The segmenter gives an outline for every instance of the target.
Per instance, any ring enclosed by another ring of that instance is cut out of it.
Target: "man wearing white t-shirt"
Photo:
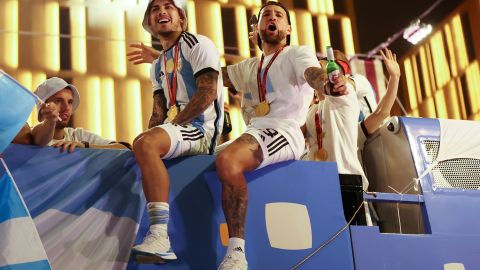
[[[230,238],[226,255],[219,269],[248,269],[248,264],[245,256],[244,229],[248,198],[248,193],[244,173],[272,164],[288,160],[299,159],[305,147],[304,138],[300,127],[304,125],[308,107],[313,97],[313,88],[322,90],[326,79],[326,71],[321,68],[313,51],[307,47],[288,46],[291,30],[289,14],[287,10],[281,3],[269,1],[260,8],[259,15],[259,23],[256,27],[259,33],[263,54],[262,58],[252,58],[226,68],[222,73],[226,86],[233,87],[243,93],[242,108],[246,111],[248,124],[246,131],[238,138],[218,153],[216,164],[217,172],[222,183],[222,202]],[[335,91],[346,95],[345,77],[339,77],[335,83]]]
[[[357,158],[357,147],[358,123],[360,108],[354,86],[350,83],[347,84],[348,93],[347,95],[336,97],[324,95],[319,91],[317,91],[319,102],[310,107],[307,115],[306,126],[306,139],[308,152],[303,158],[303,160],[337,162],[338,172],[342,174],[354,174],[362,176],[364,190],[368,187],[368,182],[365,176],[360,162]],[[337,51],[335,57],[337,63],[341,68],[340,70],[342,75],[349,75],[350,69],[346,58],[338,57],[342,54]],[[320,62],[322,66],[326,66],[327,60],[322,59]]]
[[[76,110],[80,103],[80,96],[75,86],[66,82],[62,79],[57,77],[52,77],[47,80],[38,86],[34,93],[46,102],[38,107],[38,120],[41,122],[33,128],[32,133],[34,144],[42,146],[49,145],[47,146],[61,147],[62,152],[68,149],[68,152],[72,152],[76,148],[91,148],[114,149],[126,149],[127,147],[112,140],[105,139],[98,135],[80,128],[67,127],[71,117]]]
[[[138,260],[148,255],[148,261],[163,263],[177,258],[171,246],[168,234],[169,208],[169,175],[162,159],[170,159],[189,155],[212,154],[223,126],[223,85],[220,73],[220,55],[213,42],[205,36],[197,35],[187,32],[186,1],[173,0],[150,0],[145,13],[143,23],[145,30],[159,39],[163,49],[151,67],[151,80],[153,84],[154,107],[149,125],[150,129],[139,135],[134,141],[133,150],[138,164],[142,172],[143,189],[148,203],[147,208],[150,223],[149,232],[141,244],[134,246],[132,251]]]

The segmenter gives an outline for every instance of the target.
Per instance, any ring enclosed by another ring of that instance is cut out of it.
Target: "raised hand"
[[[59,113],[57,107],[54,102],[50,102],[48,103],[44,103],[42,104],[40,109],[40,113],[43,119],[50,122],[57,122],[59,119]]]
[[[380,51],[381,57],[382,55],[383,60],[388,72],[389,72],[390,76],[394,77],[399,78],[401,73],[399,65],[397,61],[397,58],[395,53],[391,53],[393,52],[387,48],[385,48],[384,51]]]
[[[61,147],[60,152],[64,152],[68,149],[69,154],[70,153],[73,152],[75,148],[85,148],[85,146],[82,142],[70,141],[60,141],[52,145],[54,147]]]
[[[130,48],[134,48],[136,50],[130,51],[132,52],[127,53],[128,61],[133,63],[134,65],[138,65],[144,63],[151,63],[160,56],[160,52],[153,48],[149,46],[147,46],[142,43],[136,43],[134,44],[130,44],[129,46]]]

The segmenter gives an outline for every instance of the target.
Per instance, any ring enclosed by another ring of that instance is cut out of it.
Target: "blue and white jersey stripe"
[[[210,105],[206,110],[192,121],[192,125],[200,129],[203,133],[207,132],[215,134],[219,134],[223,126],[223,85],[219,57],[219,53],[212,41],[206,37],[201,35],[195,35],[188,32],[183,32],[178,42],[180,48],[179,61],[177,71],[177,88],[176,103],[182,111],[197,91],[196,84],[196,78],[200,75],[207,71],[214,70],[219,72],[217,84],[217,100]],[[169,81],[172,79],[173,72],[169,73],[165,70],[164,63],[164,57],[171,61],[174,57],[174,46],[162,52],[161,56],[153,63],[151,70],[151,77],[154,92],[158,90],[163,89],[167,102],[167,107],[171,106],[166,76],[170,76]],[[215,108],[215,102],[218,103],[218,108]]]

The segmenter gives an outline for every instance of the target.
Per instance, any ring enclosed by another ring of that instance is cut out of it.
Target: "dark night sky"
[[[355,7],[358,37],[360,44],[359,52],[365,53],[374,48],[396,32],[406,27],[438,0],[355,0]],[[421,21],[432,24],[433,31],[435,31],[436,24],[442,20],[464,1],[462,0],[445,0]],[[412,45],[401,37],[389,47],[400,57],[410,49]]]

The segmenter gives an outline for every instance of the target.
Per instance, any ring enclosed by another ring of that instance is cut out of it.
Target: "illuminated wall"
[[[45,79],[54,76],[59,76],[76,85],[81,95],[81,104],[73,119],[73,126],[85,128],[108,138],[131,142],[137,134],[146,129],[152,106],[151,84],[149,80],[149,65],[134,66],[127,61],[125,55],[128,50],[128,44],[136,42],[151,44],[152,39],[140,25],[146,6],[146,0],[0,0],[0,67],[17,79],[28,88],[33,90]],[[252,14],[257,14],[262,1],[258,0],[244,0],[194,1],[188,0],[189,31],[205,35],[212,39],[221,53],[223,64],[231,64],[261,53],[248,40],[248,20]],[[282,1],[290,9],[293,29],[292,44],[309,45],[317,51],[324,52],[326,45],[332,45],[350,55],[355,54],[355,23],[351,15],[353,11],[353,1],[314,0]],[[229,101],[233,127],[230,138],[237,137],[245,127],[242,120],[238,100],[232,97]],[[35,111],[29,119],[30,126],[37,124]]]
[[[403,98],[407,106],[407,110],[410,115],[423,117],[480,120],[480,33],[478,29],[480,22],[480,2],[476,0],[467,0],[445,20],[436,26],[429,38],[424,41],[407,54],[402,63],[402,78],[404,87]]]

